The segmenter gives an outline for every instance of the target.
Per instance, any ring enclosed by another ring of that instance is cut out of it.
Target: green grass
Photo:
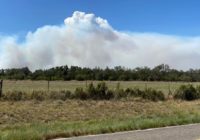
[[[55,138],[70,137],[83,135],[109,133],[123,131],[134,130],[152,128],[168,126],[177,125],[179,125],[191,123],[196,123],[200,122],[200,117],[199,115],[179,114],[181,116],[176,116],[158,117],[147,118],[143,117],[134,118],[118,119],[96,120],[80,122],[68,122],[70,123],[62,122],[56,122],[45,124],[37,123],[29,125],[15,126],[4,128],[0,133],[0,139],[3,140],[9,140],[13,139],[18,140],[33,140],[50,139]]]

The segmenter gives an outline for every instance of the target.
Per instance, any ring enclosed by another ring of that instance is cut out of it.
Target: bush
[[[95,98],[96,94],[96,90],[93,84],[94,83],[90,83],[87,87],[86,91],[88,94],[90,98]]]
[[[120,88],[120,83],[118,83],[116,89],[114,90],[109,90],[108,87],[105,82],[101,82],[95,87],[92,82],[87,86],[85,91],[83,88],[76,88],[76,89],[73,95],[70,91],[54,91],[50,92],[44,91],[34,91],[30,94],[18,91],[10,92],[3,96],[3,99],[10,100],[18,101],[21,100],[27,100],[34,99],[39,101],[48,100],[62,100],[64,101],[68,99],[78,99],[85,100],[89,99],[98,100],[109,100],[114,98],[117,99],[132,97],[138,97],[149,100],[153,101],[157,101],[161,100],[161,101],[165,100],[165,96],[164,95],[161,91],[157,91],[152,89],[148,89],[144,91],[141,90],[137,88],[131,89],[132,88],[128,88],[125,90]],[[177,98],[190,100],[195,99],[200,97],[200,86],[196,89],[192,87],[188,87],[182,86],[175,96]],[[195,93],[194,95],[192,94]]]
[[[50,99],[57,100],[61,100],[65,101],[65,100],[73,98],[72,97],[72,95],[70,91],[64,91],[56,92],[58,91],[54,92],[50,92],[49,95],[50,93],[49,97],[50,95]]]
[[[103,82],[99,83],[96,87],[92,84],[94,83],[90,83],[87,88],[86,93],[87,91],[88,95],[91,99],[98,100],[108,100],[114,97],[114,95],[113,91],[109,90],[108,89],[108,88],[105,82]]]
[[[132,88],[127,88],[125,91],[128,97],[141,97],[143,93],[143,91],[142,91],[138,88],[130,89]]]
[[[197,95],[199,100],[200,98],[200,86],[197,86],[196,89]]]
[[[95,96],[96,94],[95,98],[98,99],[107,99],[107,94],[108,88],[106,84],[104,83],[106,82],[101,82],[103,83],[99,83],[96,88],[96,92]]]
[[[147,99],[153,101],[164,101],[165,100],[165,96],[163,92],[159,91],[149,88],[147,89],[142,93],[142,97],[143,99]]]
[[[27,97],[24,96],[27,94],[21,91],[15,91],[11,92],[8,92],[2,97],[7,100],[16,101],[25,100]]]
[[[117,99],[126,98],[128,94],[127,95],[127,91],[126,93],[123,89],[118,89],[118,88],[114,91],[115,93],[115,99]]]
[[[109,100],[114,98],[114,92],[112,90],[108,90],[106,93],[106,98],[104,99]]]
[[[117,99],[123,98],[127,97],[127,94],[125,94],[129,92],[126,92],[122,89],[121,88],[120,82],[118,82],[116,86],[116,89],[114,91],[114,98]]]
[[[174,96],[175,99],[180,99],[190,101],[197,99],[199,99],[200,97],[200,87],[196,87],[198,88],[196,89],[191,85],[184,85],[180,86],[178,90],[176,92]]]
[[[45,91],[33,91],[31,95],[31,99],[36,99],[34,100],[42,101],[46,99],[48,95],[47,94]]]
[[[78,99],[85,100],[89,98],[88,94],[82,89],[84,88],[76,88],[75,92],[74,93],[73,98]]]

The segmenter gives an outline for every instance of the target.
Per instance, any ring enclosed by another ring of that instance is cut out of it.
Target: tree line
[[[30,71],[28,67],[21,68],[3,69],[0,70],[0,79],[19,80],[28,80],[26,79],[33,80],[67,80],[65,81],[72,80],[76,80],[80,81],[87,80],[97,80],[101,81],[105,80],[116,81],[130,81],[134,80],[141,81],[180,81],[193,82],[200,81],[200,69],[191,69],[187,71],[173,69],[168,66],[170,65],[162,64],[153,68],[145,67],[139,67],[132,69],[130,69],[119,66],[112,68],[108,67],[104,69],[96,67],[97,68],[84,68],[76,66],[70,66],[72,67],[65,66],[55,67],[48,69],[41,69],[33,71],[34,72]]]

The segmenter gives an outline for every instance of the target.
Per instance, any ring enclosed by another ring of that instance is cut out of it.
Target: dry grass
[[[42,139],[45,135],[47,139],[48,138],[64,136],[71,136],[102,133],[120,131],[138,129],[142,129],[152,127],[157,127],[169,125],[187,124],[188,123],[200,122],[200,101],[187,102],[183,101],[175,101],[153,102],[142,100],[122,100],[100,101],[94,101],[90,100],[86,101],[75,100],[61,101],[44,101],[40,102],[36,101],[22,101],[16,102],[0,101],[0,140],[9,140],[14,138],[17,140],[26,139],[28,138],[33,140]]]
[[[154,88],[152,89],[160,90],[167,94],[169,93],[169,90],[173,93],[177,88],[184,84],[188,84],[190,83],[179,82],[151,82],[133,81],[106,81],[106,84],[112,89],[116,88],[117,83],[119,82],[122,89],[123,88],[132,88],[136,87],[141,89],[145,89],[147,87]],[[37,91],[47,91],[47,81],[29,81],[31,80],[23,81],[11,81],[5,80],[4,83],[3,91],[5,92],[17,90],[20,91],[24,91],[28,93],[32,92],[33,90]],[[91,81],[51,81],[50,84],[50,91],[56,91],[67,90],[74,91],[77,87],[81,87],[85,88],[87,84],[88,84],[93,81]],[[194,83],[191,83],[192,84],[196,86],[196,85],[200,85],[199,81]],[[94,81],[92,82],[95,84],[99,83],[99,81]]]
[[[200,100],[191,102],[170,100],[159,102],[153,102],[135,98],[134,99],[130,99],[103,101],[104,100],[99,101],[89,100],[85,101],[77,100],[65,100],[67,101],[53,100],[36,101],[34,100],[13,102],[11,101],[0,101],[0,140],[24,140],[28,139],[33,140],[39,140],[43,138],[48,138],[64,136],[71,136],[102,133],[139,129],[143,129],[153,127],[159,127],[169,125],[174,125],[191,123],[200,122]],[[17,90],[29,93],[33,90],[47,90],[47,81],[4,81],[4,92]],[[169,91],[169,83],[165,82],[121,82],[121,88],[132,88],[137,87],[142,89],[149,87],[168,93]],[[50,90],[54,91],[67,90],[73,91],[76,87],[85,87],[87,82],[69,81],[71,82],[57,81],[52,81],[50,84]],[[173,93],[180,85],[188,83],[178,83],[170,83],[170,88]],[[118,82],[106,82],[110,89],[115,88]],[[191,83],[197,85],[200,83]],[[94,84],[98,83],[96,80]]]
[[[161,102],[133,101],[129,100],[129,101],[87,101],[72,100],[68,101],[42,101],[44,102],[30,101],[8,102],[0,102],[0,124],[2,125],[20,123],[46,122],[57,121],[83,121],[97,119],[104,119],[117,118],[115,119],[124,118],[128,118],[138,116],[143,116],[147,117],[156,116],[170,116],[175,114],[178,112],[182,112],[190,114],[193,113],[200,113],[200,101],[189,102],[185,102],[171,101]]]

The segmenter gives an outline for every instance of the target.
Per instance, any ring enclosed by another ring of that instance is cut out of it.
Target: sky
[[[192,68],[200,68],[199,60],[200,58],[200,17],[199,0],[107,0],[0,0],[0,68],[4,68],[23,67],[28,66],[31,70],[40,69],[63,65],[76,65],[84,67],[112,67],[120,65],[130,68],[134,68],[140,66],[146,66],[153,67],[163,63],[168,64],[172,67],[185,70]]]
[[[108,20],[111,25],[116,29],[125,31],[144,32],[155,32],[167,34],[189,36],[194,36],[199,35],[200,31],[200,8],[199,10],[200,0],[116,0],[50,0],[0,0],[0,15],[1,19],[0,26],[0,32],[3,34],[12,34],[21,33],[29,31],[33,31],[40,27],[44,25],[49,25],[62,24],[64,18],[69,16],[75,11],[81,11],[89,13],[93,13]]]

